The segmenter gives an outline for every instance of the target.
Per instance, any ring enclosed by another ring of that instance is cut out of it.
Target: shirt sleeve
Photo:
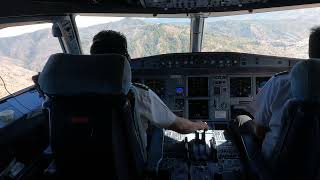
[[[274,88],[275,78],[276,77],[272,77],[264,86],[259,92],[257,95],[249,105],[247,109],[253,116],[256,123],[262,126],[267,127],[269,126],[269,122],[271,118],[272,114],[271,110],[272,102],[273,97],[275,93],[274,91],[277,90]]]
[[[143,121],[148,121],[157,126],[163,128],[167,128],[176,120],[176,116],[165,104],[152,90],[143,90],[139,88],[136,89],[139,91],[137,98],[136,96],[137,110],[139,112],[140,116]]]
[[[152,122],[160,127],[165,128],[169,127],[176,119],[176,116],[165,104],[152,90],[149,90],[149,95],[151,99],[151,107],[152,117],[151,122]]]

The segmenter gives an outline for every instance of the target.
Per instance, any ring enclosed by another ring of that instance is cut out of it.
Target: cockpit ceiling
[[[242,11],[244,10],[248,12],[261,9],[281,10],[281,8],[288,9],[293,8],[291,9],[299,8],[302,6],[312,7],[313,6],[317,6],[320,0],[245,0],[11,0],[0,7],[0,17],[39,15],[56,15],[72,13],[111,13],[134,14],[154,14],[152,15],[165,14],[194,13],[217,12],[233,13],[236,11]]]

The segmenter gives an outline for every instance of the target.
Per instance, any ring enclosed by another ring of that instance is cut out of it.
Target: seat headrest
[[[299,100],[316,102],[320,102],[320,76],[319,78],[320,72],[320,60],[318,59],[311,59],[307,60],[301,61],[295,65],[292,69],[290,73],[291,77],[291,90],[293,97]]]
[[[78,55],[62,54],[57,54],[51,55],[39,77],[39,83],[40,87],[45,94],[52,95],[70,96],[88,94],[127,94],[131,84],[131,69],[128,60],[123,56],[116,54],[94,55]]]

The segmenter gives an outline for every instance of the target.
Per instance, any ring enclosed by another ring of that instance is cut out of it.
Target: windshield
[[[277,12],[262,13],[243,15],[224,17],[210,17],[205,20],[204,34],[203,38],[202,51],[209,52],[219,51],[222,52],[234,52],[249,53],[297,58],[308,58],[308,40],[311,29],[320,24],[319,14],[320,12],[320,8],[312,8],[308,9],[302,9]]]
[[[82,16],[76,16],[76,20],[82,47],[84,54],[89,54],[92,41],[94,35],[103,30],[112,30],[120,32],[126,36],[128,44],[128,50],[131,57],[136,58],[154,55],[170,53],[176,53],[187,52],[189,51],[190,31],[190,19],[184,18],[139,18],[109,17],[87,16]]]
[[[43,67],[47,61],[49,56],[54,53],[62,52],[58,39],[53,37],[51,31],[52,23],[45,23],[41,24],[35,24],[22,26],[18,26],[5,28],[0,30],[0,99],[21,90],[33,85],[32,77],[42,70]]]

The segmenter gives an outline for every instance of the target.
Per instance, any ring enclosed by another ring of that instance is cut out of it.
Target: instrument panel
[[[167,105],[176,115],[195,120],[202,120],[211,121],[216,123],[229,121],[236,113],[245,109],[246,105],[250,103],[255,96],[272,76],[277,73],[290,70],[293,65],[302,59],[296,59],[250,54],[226,52],[214,52],[212,53],[189,53],[167,54],[141,58],[132,60],[131,64],[133,76],[133,82],[138,82],[143,83],[150,87]]]

